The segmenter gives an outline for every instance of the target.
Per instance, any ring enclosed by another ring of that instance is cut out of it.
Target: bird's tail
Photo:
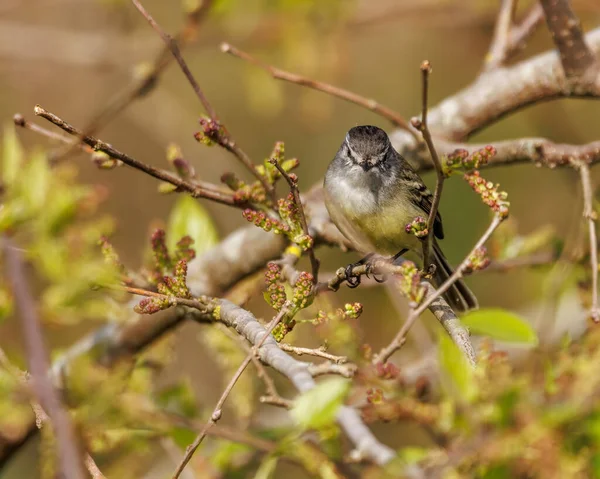
[[[464,312],[478,308],[478,302],[475,296],[463,281],[459,279],[442,295],[455,312]],[[449,264],[436,241],[435,240],[433,245],[434,259],[434,263],[436,267],[434,278],[437,287],[444,283],[453,273],[453,269]]]

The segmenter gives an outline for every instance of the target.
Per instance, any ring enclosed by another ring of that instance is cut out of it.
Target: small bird
[[[375,126],[364,125],[350,129],[335,157],[329,166],[324,179],[325,204],[333,222],[359,253],[371,255],[375,254],[397,258],[409,250],[423,259],[423,241],[406,231],[406,226],[419,216],[428,218],[432,205],[433,196],[414,169],[393,147],[385,131]],[[434,223],[431,259],[436,268],[433,276],[436,286],[442,284],[453,272],[436,239],[443,239],[444,235],[441,216],[438,210]],[[462,280],[458,280],[443,296],[455,311],[464,312],[478,307],[477,299]]]

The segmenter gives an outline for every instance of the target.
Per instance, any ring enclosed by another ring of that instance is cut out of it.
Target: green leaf
[[[514,343],[520,343],[534,346],[538,344],[538,339],[536,333],[529,323],[512,313],[501,309],[489,308],[491,309],[483,309],[469,313],[461,318],[461,322],[470,329],[472,333],[479,335],[484,335],[500,341],[504,341]]]
[[[458,398],[468,402],[473,400],[477,392],[474,380],[474,369],[460,349],[454,343],[445,333],[440,335],[439,348],[439,362],[447,380],[444,382],[450,393]]]
[[[322,382],[312,389],[300,395],[294,402],[291,414],[295,421],[304,429],[317,429],[329,426],[334,423],[338,409],[342,404],[350,388],[350,382],[342,378],[331,378]]]
[[[16,134],[15,127],[11,125],[7,125],[4,130],[2,160],[2,179],[5,184],[10,184],[14,182],[19,174],[21,166],[24,160],[24,153]]]
[[[206,209],[196,200],[190,196],[186,195],[180,195],[174,206],[169,218],[167,232],[167,245],[170,251],[173,251],[177,242],[184,236],[189,235],[194,241],[193,247],[196,251],[198,256],[218,243],[219,239],[215,224]]]

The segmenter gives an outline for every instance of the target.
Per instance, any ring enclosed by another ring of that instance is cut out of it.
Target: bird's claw
[[[435,274],[437,268],[435,264],[432,263],[427,266],[429,267],[424,268],[422,272],[423,277],[428,279],[432,278]]]
[[[351,264],[347,266],[345,270],[346,280],[347,283],[349,288],[355,288],[359,286],[361,282],[361,278],[360,275],[354,275],[353,270],[356,265],[352,264]]]

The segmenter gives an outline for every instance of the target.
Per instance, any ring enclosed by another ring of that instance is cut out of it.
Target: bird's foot
[[[433,278],[437,268],[435,264],[431,263],[425,269],[425,266],[421,272],[421,276],[425,279],[429,279]]]
[[[356,266],[360,266],[360,263],[356,263],[354,264],[349,264],[345,269],[346,282],[350,288],[355,288],[359,286],[361,282],[361,278],[360,274],[355,274],[353,270]]]

